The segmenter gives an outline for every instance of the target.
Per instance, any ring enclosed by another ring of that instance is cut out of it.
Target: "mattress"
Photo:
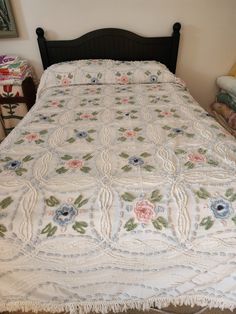
[[[189,93],[184,83],[173,75],[161,64],[154,62],[122,62],[107,60],[84,60],[52,65],[42,76],[36,103],[27,115],[4,141],[0,148],[0,311],[40,311],[80,313],[118,311],[130,309],[147,310],[154,306],[160,309],[171,305],[184,305],[233,310],[236,306],[236,144],[234,138],[200,107]]]

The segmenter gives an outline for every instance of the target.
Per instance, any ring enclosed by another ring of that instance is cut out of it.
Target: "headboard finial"
[[[44,37],[44,30],[40,27],[39,26],[36,30],[36,35],[37,33],[38,37]]]
[[[181,28],[181,24],[178,22],[176,22],[173,26],[173,32],[175,33],[179,33]]]

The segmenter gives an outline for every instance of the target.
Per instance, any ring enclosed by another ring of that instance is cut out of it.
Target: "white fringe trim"
[[[151,298],[146,300],[136,301],[128,300],[130,301],[123,301],[117,302],[111,301],[97,302],[91,303],[87,302],[73,303],[44,303],[40,302],[26,301],[10,302],[4,303],[0,300],[0,312],[9,311],[7,312],[20,311],[25,312],[32,311],[36,313],[42,311],[54,313],[63,312],[68,312],[71,314],[83,314],[91,312],[100,313],[107,313],[110,311],[115,312],[123,312],[132,309],[145,311],[150,310],[154,307],[157,309],[161,309],[170,306],[168,305],[180,306],[184,305],[193,307],[196,306],[207,307],[203,310],[214,308],[218,308],[222,310],[227,309],[232,311],[236,308],[236,304],[224,299],[220,298],[211,298],[200,296],[181,296],[183,297],[169,298]]]

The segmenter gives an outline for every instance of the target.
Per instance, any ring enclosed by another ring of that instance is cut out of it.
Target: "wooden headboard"
[[[84,59],[109,59],[127,61],[156,60],[164,64],[174,73],[175,73],[178,52],[181,24],[176,22],[173,26],[173,31],[172,36],[164,37],[143,37],[123,29],[110,28],[106,28],[92,31],[76,39],[70,40],[46,40],[44,36],[44,31],[41,27],[36,29],[41,57],[44,69],[53,64],[65,61],[68,61]]]

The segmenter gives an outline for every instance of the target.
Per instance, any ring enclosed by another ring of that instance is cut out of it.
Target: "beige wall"
[[[105,0],[12,0],[12,2],[20,37],[16,39],[0,39],[0,54],[17,54],[28,59],[34,67],[38,76],[42,74],[42,67],[36,41],[35,28],[40,25],[46,29],[48,39],[69,39],[83,34],[96,28],[111,27],[124,28],[142,35],[151,36],[168,35],[171,31],[171,25],[177,20],[183,25],[177,70],[177,75],[186,81],[191,92],[201,105],[206,106],[213,101],[215,92],[215,77],[227,73],[229,69],[236,60],[236,0]]]

